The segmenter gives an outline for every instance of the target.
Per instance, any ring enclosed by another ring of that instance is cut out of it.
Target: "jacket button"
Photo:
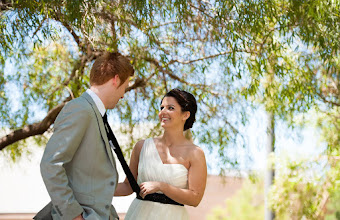
[[[109,209],[109,205],[106,205],[105,208],[108,209]]]
[[[111,180],[110,185],[113,186],[114,184],[113,180],[112,182]]]

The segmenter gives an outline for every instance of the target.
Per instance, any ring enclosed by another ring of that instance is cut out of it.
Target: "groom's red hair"
[[[105,83],[116,75],[118,75],[122,84],[130,77],[134,75],[134,70],[129,59],[126,57],[117,52],[113,53],[107,52],[105,54],[96,59],[92,67],[90,74],[90,84],[93,85],[101,85]]]

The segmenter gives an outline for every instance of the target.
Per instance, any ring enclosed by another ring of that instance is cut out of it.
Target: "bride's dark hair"
[[[197,103],[195,98],[191,93],[175,88],[177,89],[173,89],[166,94],[162,99],[163,102],[164,97],[171,97],[175,98],[178,103],[181,107],[181,110],[184,111],[188,111],[190,112],[190,116],[189,117],[186,121],[184,125],[184,131],[190,128],[192,128],[193,124],[195,121],[195,115],[197,111]]]

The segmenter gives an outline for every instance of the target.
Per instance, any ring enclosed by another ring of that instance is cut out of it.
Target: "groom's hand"
[[[140,184],[140,190],[141,188],[140,195],[143,199],[146,195],[151,194],[156,192],[161,191],[162,185],[163,184],[165,183],[159,182],[144,182]]]

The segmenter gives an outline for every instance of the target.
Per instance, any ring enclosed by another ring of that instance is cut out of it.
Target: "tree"
[[[339,202],[338,197],[340,190],[338,181],[340,176],[339,173],[339,162],[334,168],[334,159],[329,159],[323,152],[321,154],[311,158],[301,158],[295,161],[287,158],[281,158],[276,160],[276,163],[281,166],[277,170],[277,177],[270,193],[270,201],[278,219],[325,219],[326,216],[335,216],[340,210],[338,204]]]
[[[174,4],[155,1],[139,10],[138,2],[114,2],[110,1],[66,3],[43,1],[38,2],[22,1],[2,2],[2,26],[1,32],[4,37],[1,43],[2,49],[2,82],[2,127],[9,128],[9,133],[0,140],[0,149],[10,146],[15,155],[21,150],[22,144],[17,142],[31,136],[41,135],[51,127],[56,116],[66,101],[81,94],[89,84],[87,75],[91,62],[106,50],[116,51],[118,50],[131,57],[137,73],[134,83],[129,89],[128,97],[117,111],[123,122],[130,124],[128,132],[132,133],[135,126],[146,121],[154,121],[161,96],[171,88],[179,86],[193,93],[201,104],[197,127],[204,126],[204,129],[195,129],[195,134],[202,143],[207,143],[210,147],[218,146],[225,160],[229,158],[224,152],[224,145],[229,142],[239,142],[237,126],[241,120],[228,118],[237,106],[239,95],[231,95],[235,89],[230,79],[235,73],[227,74],[209,71],[217,60],[235,56],[247,49],[234,50],[229,43],[225,46],[219,41],[226,37],[219,34],[223,27],[219,27],[224,18],[218,15],[214,6],[209,3],[179,1]],[[11,84],[15,86],[22,98],[19,103],[23,103],[17,111],[10,111],[12,104],[9,96]],[[35,104],[47,115],[36,122],[31,108]],[[13,73],[4,72],[10,59],[19,72]],[[207,73],[213,76],[212,80],[207,77]],[[235,64],[240,62],[233,58]]]
[[[136,75],[124,101],[115,111],[123,123],[127,123],[126,133],[133,134],[136,125],[155,120],[160,98],[165,92],[174,87],[181,87],[191,92],[197,97],[199,104],[198,120],[193,131],[197,141],[212,149],[217,148],[223,164],[238,164],[235,156],[230,154],[230,147],[245,146],[246,142],[240,132],[250,115],[247,100],[270,100],[265,107],[279,117],[292,123],[294,113],[307,111],[311,106],[324,107],[327,112],[331,106],[339,107],[339,70],[338,66],[339,44],[339,5],[337,1],[286,1],[282,0],[270,1],[186,1],[182,0],[170,1],[89,1],[64,2],[43,0],[39,1],[10,1],[2,0],[0,29],[1,37],[0,99],[1,105],[1,126],[6,129],[6,135],[0,139],[0,150],[7,149],[15,155],[24,149],[23,141],[28,137],[34,136],[39,141],[42,134],[50,129],[59,111],[66,102],[82,93],[88,86],[88,72],[92,62],[106,50],[119,51],[126,55],[130,56],[136,69]],[[15,100],[11,94],[15,89],[19,95],[20,100]],[[157,125],[151,135],[159,133]],[[275,80],[268,84],[268,75]],[[13,102],[18,107],[12,111]],[[32,111],[33,106],[41,111]],[[131,143],[136,142],[131,134]]]
[[[261,105],[275,116],[275,120],[284,120],[293,127],[296,114],[318,111],[318,127],[322,129],[328,148],[324,155],[329,165],[324,179],[327,183],[322,195],[304,194],[306,201],[315,201],[322,205],[322,198],[328,198],[331,202],[336,200],[340,188],[338,184],[339,172],[340,83],[339,64],[340,36],[340,5],[338,0],[310,0],[296,1],[292,0],[198,1],[183,0],[167,1],[109,1],[105,0],[53,1],[1,0],[0,5],[0,100],[1,126],[6,134],[0,138],[0,150],[10,152],[14,158],[24,151],[26,138],[34,137],[37,142],[45,141],[43,134],[50,132],[57,115],[67,101],[80,95],[89,86],[88,73],[93,61],[105,51],[119,51],[131,58],[137,73],[124,100],[111,116],[128,126],[122,126],[123,131],[129,134],[131,145],[135,142],[134,133],[137,127],[149,122],[156,124],[157,112],[161,96],[172,87],[181,87],[193,93],[198,98],[199,110],[193,133],[196,142],[218,151],[221,165],[237,165],[238,161],[231,149],[247,145],[242,132],[246,119],[251,117],[250,109]],[[150,136],[160,132],[159,126],[153,126]],[[302,183],[300,193],[310,186]],[[279,215],[281,210],[274,207]]]

